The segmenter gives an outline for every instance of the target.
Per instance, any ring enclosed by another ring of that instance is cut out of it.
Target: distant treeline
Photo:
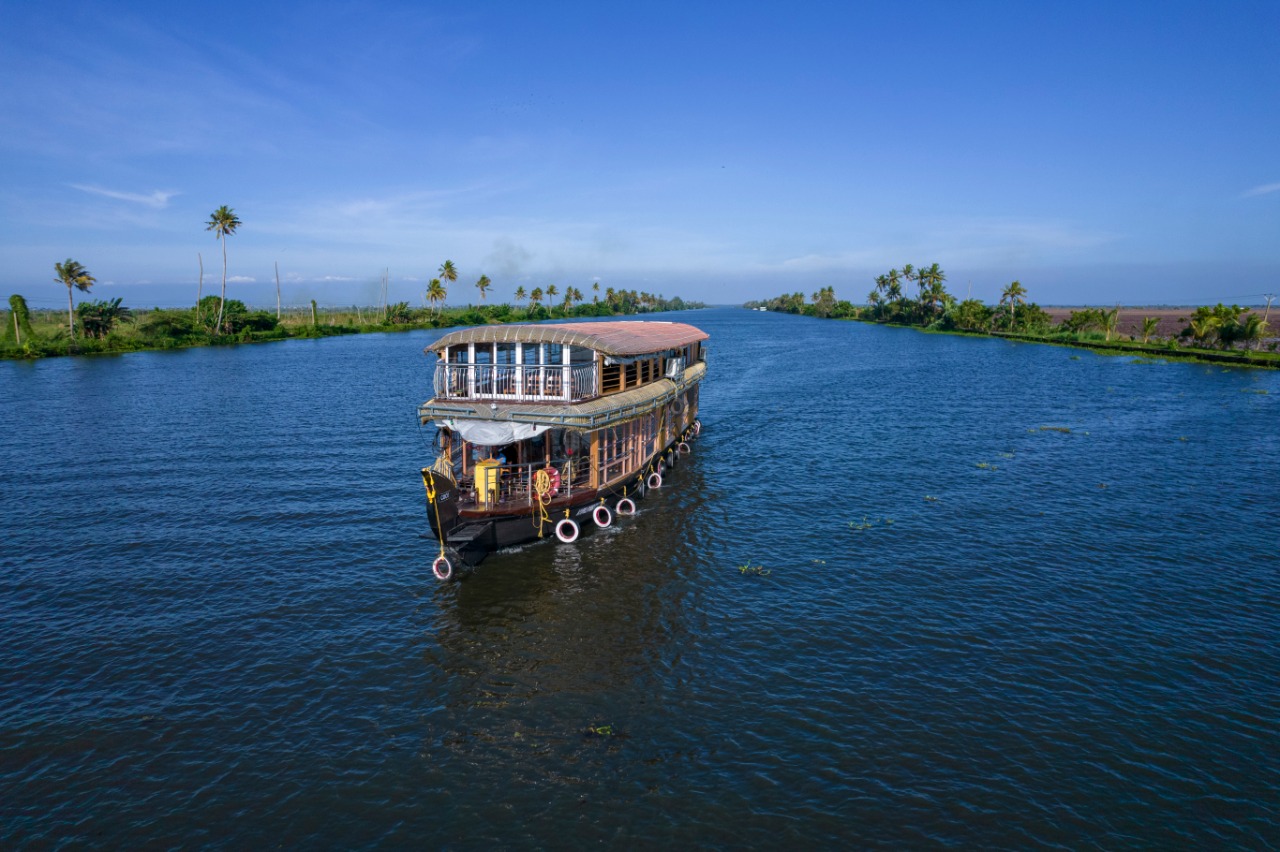
[[[1120,308],[1088,308],[1070,312],[1069,316],[1057,323],[1039,304],[1027,301],[1027,290],[1016,280],[1004,288],[998,304],[992,307],[977,299],[958,300],[945,289],[945,275],[936,263],[919,269],[910,264],[877,277],[864,305],[837,299],[832,286],[820,289],[807,298],[798,292],[746,303],[744,307],[812,316],[912,326],[929,330],[1004,335],[1055,343],[1168,354],[1181,349],[1231,351],[1239,344],[1245,363],[1258,359],[1278,365],[1276,340],[1267,338],[1268,314],[1260,315],[1237,305],[1196,308],[1178,334],[1158,336],[1159,317],[1145,317],[1134,333],[1126,336],[1118,332]]]
[[[121,304],[121,299],[81,302],[75,306],[71,325],[66,311],[29,309],[23,296],[11,296],[0,339],[0,357],[9,359],[180,348],[374,332],[623,315],[706,307],[702,303],[609,288],[606,296],[575,304],[576,288],[567,300],[549,307],[540,300],[523,306],[495,304],[461,307],[411,307],[407,302],[371,307],[321,308],[314,301],[308,306],[254,311],[238,300],[206,295],[196,307],[175,309],[132,309]],[[218,325],[219,308],[223,317]]]

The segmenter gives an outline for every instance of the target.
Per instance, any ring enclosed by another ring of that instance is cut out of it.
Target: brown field
[[[1142,324],[1145,317],[1160,317],[1160,323],[1157,328],[1156,337],[1165,338],[1176,336],[1186,327],[1195,308],[1194,306],[1174,307],[1165,306],[1155,307],[1129,307],[1121,306],[1117,328],[1119,335],[1141,337]],[[1064,320],[1074,311],[1084,310],[1087,306],[1057,306],[1044,308],[1055,324]],[[1269,318],[1270,325],[1273,330],[1277,321]],[[1276,312],[1280,319],[1280,311]]]

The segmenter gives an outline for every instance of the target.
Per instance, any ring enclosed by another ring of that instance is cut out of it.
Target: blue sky
[[[65,306],[65,289],[52,281],[54,262],[73,256],[99,278],[93,297],[121,297],[136,307],[193,301],[202,253],[206,291],[218,287],[222,256],[205,222],[218,205],[230,205],[244,223],[229,243],[229,294],[253,304],[274,303],[274,263],[279,263],[285,303],[368,304],[377,300],[382,269],[390,268],[392,298],[421,303],[425,284],[446,257],[460,269],[449,303],[479,301],[473,282],[483,273],[495,281],[489,299],[509,300],[516,286],[615,286],[724,304],[832,285],[840,297],[862,302],[878,274],[905,263],[942,265],[952,293],[992,300],[1016,278],[1040,304],[1257,302],[1280,287],[1280,2],[779,3],[44,3],[0,1],[0,286],[40,306]]]

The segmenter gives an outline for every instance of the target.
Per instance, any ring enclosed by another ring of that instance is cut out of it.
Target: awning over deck
[[[707,339],[709,335],[694,326],[682,323],[650,321],[608,321],[595,322],[521,324],[481,326],[448,333],[426,348],[426,352],[439,352],[450,346],[472,343],[500,343],[505,342],[566,344],[592,349],[608,355],[621,357],[663,352],[681,348],[691,343]]]

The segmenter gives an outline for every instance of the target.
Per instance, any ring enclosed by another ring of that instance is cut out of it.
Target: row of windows
[[[595,352],[588,348],[550,343],[518,343],[502,342],[467,344],[448,347],[445,360],[454,364],[488,364],[511,365],[519,363],[527,365],[540,365],[587,364],[594,361]]]

